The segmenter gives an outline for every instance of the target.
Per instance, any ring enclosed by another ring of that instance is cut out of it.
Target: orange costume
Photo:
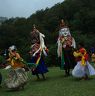
[[[28,78],[26,73],[25,72],[24,67],[23,69],[24,65],[23,61],[25,61],[20,57],[19,53],[17,53],[15,46],[11,46],[10,48],[9,46],[9,59],[7,60],[11,66],[11,68],[9,72],[8,77],[5,82],[6,86],[10,89],[17,89],[24,88],[24,87],[26,83]]]
[[[17,69],[15,68],[20,68],[24,67],[24,65],[21,61],[22,59],[19,54],[20,53],[15,52],[14,53],[10,54],[12,53],[9,53],[9,59],[8,60],[12,67],[12,68]]]

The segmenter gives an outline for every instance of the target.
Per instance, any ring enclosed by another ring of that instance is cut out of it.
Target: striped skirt
[[[24,86],[27,82],[28,77],[27,74],[26,74],[24,69],[22,68],[19,68],[15,69],[13,71],[13,69],[9,71],[8,77],[5,81],[5,84],[7,88],[12,89],[17,89],[21,87],[25,87]]]

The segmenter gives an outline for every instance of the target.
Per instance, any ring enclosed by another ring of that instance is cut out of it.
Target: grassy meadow
[[[5,83],[3,82],[2,83],[2,87],[0,89],[0,96],[95,96],[95,77],[91,77],[90,80],[82,80],[76,79],[73,77],[72,76],[68,77],[64,77],[64,71],[59,69],[58,67],[52,67],[54,68],[49,68],[49,72],[46,74],[46,78],[47,78],[45,81],[41,80],[37,81],[35,76],[32,76],[30,71],[28,74],[29,78],[27,85],[26,85],[24,90],[14,91],[7,91],[7,90],[4,86],[3,84]],[[6,72],[3,68],[3,70],[0,70],[2,73],[3,77],[3,81],[5,81],[4,80],[6,77]]]

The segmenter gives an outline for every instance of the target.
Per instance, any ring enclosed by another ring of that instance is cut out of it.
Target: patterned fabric
[[[39,32],[33,31],[31,33],[31,43],[33,44],[38,43],[39,44],[40,43]]]
[[[5,82],[5,83],[7,87],[7,88],[12,89],[20,88],[21,87],[25,85],[27,81],[28,78],[26,73],[25,73],[24,69],[20,68],[14,70],[13,69],[9,71],[8,77],[6,81]]]
[[[62,47],[64,48],[71,47],[72,43],[72,37],[71,36],[63,37],[64,36],[60,37],[61,42],[63,46]]]

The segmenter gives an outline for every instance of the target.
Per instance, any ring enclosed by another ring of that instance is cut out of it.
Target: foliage
[[[56,45],[58,44],[54,44],[50,46],[52,47],[49,48],[49,52],[47,57],[45,59],[46,64],[49,66],[59,66],[58,58],[57,53],[57,46]]]

